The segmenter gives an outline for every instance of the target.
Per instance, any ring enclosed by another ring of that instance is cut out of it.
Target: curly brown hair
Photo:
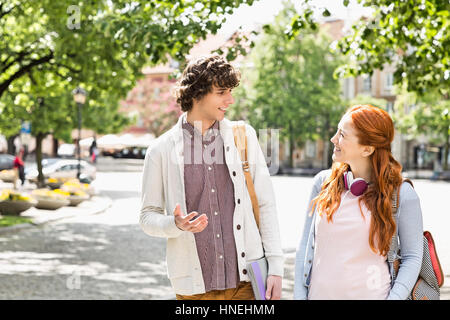
[[[177,102],[181,107],[182,111],[186,112],[192,109],[194,99],[198,100],[200,99],[212,91],[213,86],[220,88],[228,89],[238,87],[240,80],[240,73],[229,63],[222,57],[218,55],[209,55],[190,61],[184,70],[182,75],[176,85],[175,92]]]

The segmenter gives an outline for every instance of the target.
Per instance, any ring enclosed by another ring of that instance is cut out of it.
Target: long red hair
[[[387,255],[396,225],[393,217],[391,204],[393,193],[402,183],[402,165],[395,160],[391,152],[391,146],[394,136],[394,127],[392,119],[386,111],[371,105],[357,105],[348,109],[346,113],[350,115],[353,125],[356,130],[358,139],[361,145],[373,146],[375,149],[370,158],[372,169],[373,182],[359,199],[359,207],[363,203],[371,213],[371,221],[369,237],[369,244],[372,250],[383,256]],[[312,214],[315,208],[320,215],[326,214],[328,222],[332,222],[333,217],[340,204],[342,193],[345,189],[343,175],[349,168],[349,164],[336,162],[332,166],[332,174],[324,181],[320,194],[312,200]]]

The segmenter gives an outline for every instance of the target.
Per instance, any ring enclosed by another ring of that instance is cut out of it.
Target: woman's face
[[[358,143],[358,138],[356,134],[356,130],[353,125],[350,114],[345,114],[342,118],[338,125],[338,129],[335,135],[330,140],[334,145],[334,151],[332,157],[333,161],[338,162],[346,163],[350,165],[353,163],[356,163],[366,157],[365,154],[366,147]]]

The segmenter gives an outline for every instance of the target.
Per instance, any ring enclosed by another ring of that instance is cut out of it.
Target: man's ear
[[[372,155],[375,150],[375,147],[371,146],[364,146],[362,155],[365,157],[370,157],[368,156]]]

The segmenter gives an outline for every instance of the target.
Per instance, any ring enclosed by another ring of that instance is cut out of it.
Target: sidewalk
[[[5,227],[0,227],[0,234],[11,232],[45,224],[50,222],[81,215],[92,215],[101,213],[108,209],[112,204],[112,200],[106,196],[94,195],[88,200],[84,201],[77,206],[67,206],[54,210],[46,210],[33,207],[23,212],[20,216],[23,217],[30,218],[32,222]]]

